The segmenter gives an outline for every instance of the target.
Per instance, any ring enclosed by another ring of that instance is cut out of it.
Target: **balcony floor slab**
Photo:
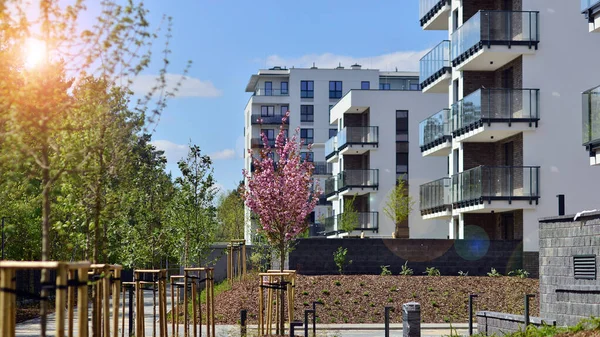
[[[425,93],[449,93],[449,88],[451,81],[451,77],[452,77],[450,72],[446,72],[441,76],[439,77],[434,81],[423,88],[422,87],[422,92]]]
[[[448,30],[449,26],[449,15],[451,8],[447,3],[442,7],[429,19],[422,25],[422,30]]]
[[[371,193],[374,193],[378,191],[378,189],[374,187],[351,187],[343,190],[338,193],[338,196],[353,195],[363,195]]]
[[[432,156],[447,156],[451,153],[452,149],[452,142],[450,141],[446,141],[442,143],[433,147],[422,152],[422,157]]]
[[[340,156],[341,155],[355,155],[362,154],[368,151],[376,150],[378,147],[378,145],[370,144],[349,144],[339,151]]]
[[[448,219],[452,217],[452,211],[450,210],[443,210],[445,211],[440,211],[432,213],[424,214],[422,214],[422,218],[423,220],[440,219]]]
[[[453,138],[453,142],[496,142],[523,132],[532,131],[536,129],[535,123],[533,121],[530,127],[528,122],[512,122],[510,127],[507,122],[494,122],[488,125],[485,121],[482,125],[471,130],[463,133]]]
[[[457,216],[461,213],[482,213],[501,212],[519,210],[531,210],[536,209],[538,203],[534,200],[531,201],[527,200],[513,200],[509,202],[508,200],[494,200],[489,203],[486,200],[482,203],[470,206],[457,208],[453,209],[452,214],[453,216]]]
[[[532,46],[532,47],[521,45],[512,45],[510,48],[505,45],[493,45],[489,48],[485,45],[455,66],[454,69],[460,71],[494,71],[502,67],[522,55],[530,55],[535,53],[536,49]]]

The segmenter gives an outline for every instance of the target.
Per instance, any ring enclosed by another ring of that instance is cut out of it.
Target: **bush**
[[[330,294],[329,290],[325,289],[321,291],[323,292],[322,293],[325,295],[329,295]]]
[[[407,265],[408,261],[406,261],[404,265],[403,265],[400,273],[399,274],[404,276],[408,276],[413,275],[414,272],[413,269],[409,268]]]
[[[347,248],[338,247],[337,251],[333,252],[334,261],[337,267],[340,274],[343,274],[343,269],[348,265],[352,264],[352,260],[351,260],[347,262],[346,259],[347,252]]]
[[[335,283],[334,284],[337,286],[341,286],[341,282],[337,280],[333,282]]]
[[[440,272],[437,268],[433,267],[427,267],[425,272],[423,273],[426,274],[428,276],[441,276]]]
[[[523,279],[528,277],[529,275],[530,274],[526,271],[522,269],[516,269],[518,270],[510,271],[508,274],[508,276],[513,276],[518,277]]]
[[[496,269],[495,268],[491,268],[491,272],[489,272],[486,274],[490,277],[500,277],[503,275],[499,273],[498,273]]]
[[[392,272],[388,269],[389,265],[385,266],[380,266],[382,270],[381,272],[381,276],[388,276],[392,275]]]

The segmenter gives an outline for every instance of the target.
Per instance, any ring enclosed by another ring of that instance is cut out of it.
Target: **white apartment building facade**
[[[589,152],[590,165],[600,165],[600,85],[585,91],[582,96],[582,126],[583,144]],[[581,11],[585,16],[588,21],[589,32],[600,33],[600,0],[581,0]],[[600,36],[596,38],[596,43],[600,42]]]
[[[337,109],[338,102],[343,101],[351,91],[377,92],[381,91],[387,93],[389,98],[404,93],[408,99],[424,96],[420,91],[418,77],[416,73],[382,72],[378,70],[364,69],[359,65],[354,65],[349,68],[339,67],[335,69],[303,68],[287,68],[277,67],[260,70],[250,78],[245,91],[253,93],[246,106],[244,115],[245,121],[245,149],[252,149],[255,156],[262,146],[261,133],[264,132],[272,143],[278,133],[282,115],[289,110],[291,114],[286,126],[288,134],[293,133],[296,128],[300,128],[300,137],[307,143],[313,144],[310,152],[305,148],[301,155],[315,164],[315,177],[323,191],[326,186],[326,180],[339,173],[339,167],[331,161],[326,161],[325,143],[339,133],[337,120],[330,117]],[[341,211],[323,194],[321,200],[311,216],[311,235],[325,235],[335,233],[337,229],[335,220]],[[367,236],[390,235],[392,230],[382,227],[384,215],[373,210],[369,216],[360,215],[361,226]],[[395,158],[395,134],[393,129],[391,134],[379,134],[391,144],[386,147],[388,158]],[[246,210],[246,238],[252,240],[254,225],[249,210]],[[442,106],[445,102],[445,95],[436,98],[427,97],[428,104]],[[389,123],[395,125],[395,112],[398,108],[381,112],[389,115]],[[245,169],[252,172],[252,157],[246,152],[245,157]],[[380,170],[395,171],[395,161],[391,161],[387,167],[380,166]],[[414,144],[417,144],[418,133],[413,130]],[[411,116],[411,121],[418,123],[417,115]],[[393,184],[388,187],[380,186],[381,191],[388,190]],[[414,149],[411,154],[416,156],[418,149]],[[262,126],[256,121],[262,118]],[[428,109],[421,109],[423,114]],[[422,221],[416,217],[415,222]]]
[[[553,0],[421,0],[421,24],[424,30],[448,30],[448,40],[442,42],[421,59],[421,83],[423,93],[445,93],[449,96],[446,108],[423,120],[421,125],[422,155],[428,158],[447,158],[448,174],[421,187],[421,212],[424,219],[445,219],[450,238],[460,239],[475,238],[495,240],[523,240],[525,266],[537,267],[538,237],[538,218],[557,215],[557,195],[565,195],[567,210],[571,212],[597,208],[599,199],[591,186],[600,180],[600,173],[580,164],[587,156],[576,148],[581,146],[576,135],[581,132],[580,93],[594,85],[597,70],[589,67],[600,52],[600,44],[581,22],[580,9],[575,1]]]

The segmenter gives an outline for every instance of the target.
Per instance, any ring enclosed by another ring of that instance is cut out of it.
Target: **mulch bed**
[[[443,276],[439,277],[415,276],[342,275],[344,276],[299,276],[296,284],[295,319],[304,317],[304,310],[312,306],[312,302],[319,300],[325,304],[317,309],[320,323],[384,323],[384,306],[390,306],[394,308],[390,318],[393,323],[402,323],[401,308],[403,303],[415,301],[421,303],[421,316],[423,323],[468,322],[468,296],[471,292],[479,295],[475,300],[475,311],[486,310],[518,314],[524,314],[524,294],[536,294],[536,299],[531,300],[530,314],[535,317],[539,313],[538,286],[538,279],[521,279],[514,277],[493,277]],[[248,324],[257,324],[258,302],[258,276],[250,276],[245,280],[236,282],[231,289],[216,296],[216,324],[239,324],[240,309],[248,309]]]

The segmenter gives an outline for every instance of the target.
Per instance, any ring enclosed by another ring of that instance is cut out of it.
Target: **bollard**
[[[420,304],[416,302],[411,302],[403,304],[403,337],[421,337],[420,324]]]
[[[135,336],[134,325],[133,327],[134,315],[134,305],[133,307],[134,299],[134,287],[130,285],[129,290],[129,336]]]
[[[313,336],[316,336],[316,318],[318,317],[317,314],[316,309],[316,305],[322,305],[322,303],[315,301],[312,302],[313,310],[313,318],[312,322],[313,328]]]
[[[389,313],[392,308],[392,307],[387,306],[384,308],[385,322],[385,327],[384,325],[385,333],[385,337],[389,337],[390,335],[390,324],[389,319],[390,321]]]
[[[308,315],[312,313],[314,317],[314,310],[306,309],[305,312],[304,319],[304,323],[305,337],[308,337],[309,335],[309,328],[308,319]]]
[[[240,312],[240,316],[241,316],[240,320],[241,326],[241,336],[244,337],[246,336],[247,330],[247,311],[246,309],[242,309]]]
[[[294,337],[295,335],[295,327],[300,327],[302,326],[302,322],[298,321],[292,321],[294,322],[290,322],[290,337]]]
[[[524,304],[525,308],[524,309],[524,321],[525,327],[526,329],[529,324],[530,319],[529,312],[529,298],[535,297],[535,295],[533,294],[526,294],[524,298],[525,303]]]
[[[472,336],[473,334],[473,299],[478,296],[475,294],[470,294],[469,297],[469,336]]]

